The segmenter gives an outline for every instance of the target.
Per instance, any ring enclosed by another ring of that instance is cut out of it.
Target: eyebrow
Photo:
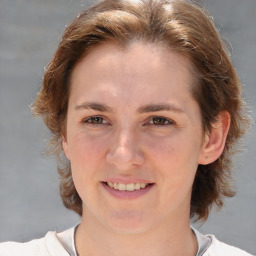
[[[150,105],[146,105],[139,108],[138,111],[140,113],[156,112],[159,111],[170,111],[180,113],[186,113],[182,109],[177,107],[173,105],[167,104],[148,104]]]
[[[170,111],[178,113],[185,113],[185,111],[173,105],[167,104],[147,104],[149,105],[142,106],[138,108],[138,113],[145,113],[163,111]],[[80,105],[75,106],[75,108],[76,110],[83,109],[93,110],[101,112],[108,112],[113,113],[114,111],[112,108],[104,104],[95,102],[85,102]]]
[[[114,112],[111,108],[104,104],[95,102],[86,102],[76,106],[75,107],[76,110],[81,109],[86,109],[91,110],[89,109],[101,112],[112,112],[110,113]]]

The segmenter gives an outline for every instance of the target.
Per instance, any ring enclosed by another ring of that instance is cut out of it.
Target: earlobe
[[[209,164],[213,162],[219,158],[222,153],[224,149],[230,125],[230,116],[228,112],[227,111],[223,111],[219,113],[219,114],[216,122],[213,124],[212,129],[210,133],[205,135],[205,139],[203,144],[198,162],[198,164],[202,164],[204,165]]]
[[[68,160],[69,158],[69,152],[68,143],[66,139],[67,138],[62,137],[62,146],[65,154],[67,158]]]

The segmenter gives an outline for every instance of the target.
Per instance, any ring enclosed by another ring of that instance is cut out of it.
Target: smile
[[[141,197],[146,194],[148,194],[150,190],[151,191],[155,184],[155,183],[135,182],[126,183],[114,181],[108,181],[104,182],[100,182],[102,183],[104,189],[112,196],[119,199],[126,199],[124,200],[131,199],[136,199]]]
[[[150,183],[130,183],[128,184],[112,182],[107,182],[106,184],[111,188],[116,190],[123,191],[133,191],[142,189],[146,188],[149,184]]]

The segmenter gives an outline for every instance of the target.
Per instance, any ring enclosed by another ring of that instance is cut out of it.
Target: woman
[[[61,178],[60,190],[64,205],[81,215],[81,224],[62,233],[48,232],[44,238],[23,244],[9,242],[0,245],[0,255],[101,255],[155,255],[216,256],[233,255],[246,256],[248,253],[220,242],[212,235],[205,236],[190,227],[190,218],[206,221],[212,205],[223,206],[223,196],[231,197],[235,194],[231,186],[231,156],[235,149],[235,144],[248,128],[249,120],[241,95],[241,85],[227,53],[211,20],[205,11],[191,2],[176,0],[172,1],[140,0],[135,1],[105,0],[77,17],[65,32],[57,50],[45,73],[42,88],[34,104],[34,112],[42,116],[46,124],[53,134],[52,149],[59,156],[65,155],[60,162],[59,171]]]

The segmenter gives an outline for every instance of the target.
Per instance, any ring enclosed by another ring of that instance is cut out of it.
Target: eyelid
[[[110,123],[105,117],[98,115],[93,115],[95,116],[90,116],[82,119],[81,122],[81,123],[89,125],[97,126],[104,125],[109,125]],[[103,119],[103,123],[100,123],[96,124],[98,123],[89,122],[90,118],[92,120],[94,118],[99,118]]]
[[[166,117],[160,116],[152,116],[151,118],[150,116],[148,123],[147,121],[146,125],[159,126],[165,126],[174,125],[175,123],[176,122],[171,119]],[[153,123],[153,119],[156,118],[162,119],[168,122],[167,124],[157,124]]]

